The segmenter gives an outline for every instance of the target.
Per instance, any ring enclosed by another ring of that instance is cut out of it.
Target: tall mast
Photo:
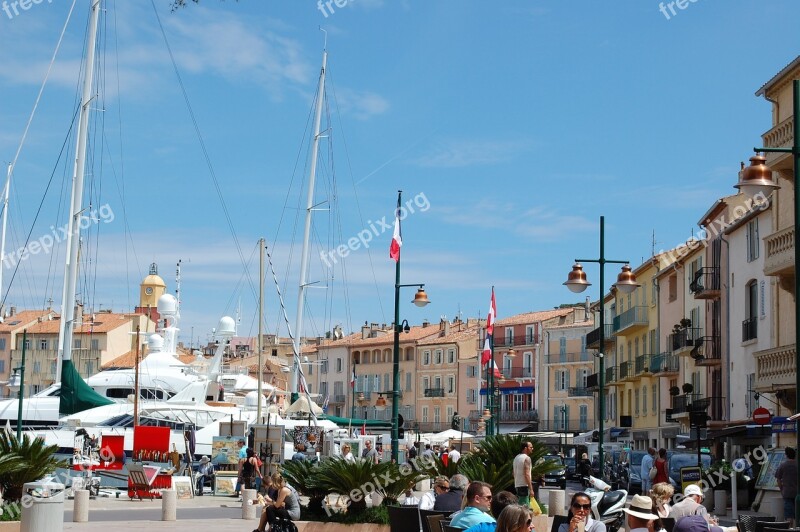
[[[311,156],[304,232],[304,236],[301,260],[300,275],[296,321],[293,343],[294,356],[289,385],[291,393],[291,403],[298,399],[298,378],[300,359],[300,339],[302,335],[302,328],[305,297],[307,282],[309,254],[309,245],[314,197],[315,183],[323,99],[325,83],[325,74],[327,58],[327,49],[323,50],[322,66],[319,80],[314,123],[314,133]]]
[[[62,360],[71,360],[75,314],[80,236],[80,219],[82,211],[85,165],[88,137],[88,124],[90,105],[93,99],[92,92],[95,58],[95,46],[98,22],[102,0],[90,0],[91,5],[81,104],[75,153],[76,159],[73,172],[70,215],[68,223],[67,246],[67,256],[62,297],[62,315],[59,327],[59,349],[55,379],[60,383]]]
[[[2,232],[0,236],[0,262],[5,258],[6,236],[7,220],[9,200],[10,183],[11,181],[13,167],[11,163],[8,165],[7,178],[3,194],[2,207]],[[0,299],[2,299],[2,278],[4,268],[0,266]],[[3,322],[3,309],[1,304],[0,307],[0,322]]]
[[[261,424],[262,412],[263,388],[263,347],[262,343],[263,339],[262,327],[263,319],[264,289],[264,269],[265,241],[263,237],[259,241],[260,258],[259,261],[259,299],[258,322],[257,354],[258,368],[258,391],[257,414],[257,422]]]

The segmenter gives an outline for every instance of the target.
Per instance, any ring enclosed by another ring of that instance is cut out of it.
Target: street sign
[[[754,422],[760,425],[766,425],[771,423],[772,417],[770,413],[765,407],[759,407],[754,410],[753,414],[753,418]]]

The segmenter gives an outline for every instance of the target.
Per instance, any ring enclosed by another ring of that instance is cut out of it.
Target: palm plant
[[[385,469],[380,480],[380,486],[377,490],[383,497],[383,505],[389,505],[396,504],[401,496],[418,482],[427,477],[425,473],[412,468],[411,466],[399,466],[393,463],[385,463]],[[387,478],[393,479],[389,482],[385,482]]]
[[[0,468],[0,486],[5,502],[16,502],[21,500],[25,483],[34,481],[54,472],[58,468],[68,467],[66,461],[56,459],[54,455],[58,448],[56,445],[47,446],[42,438],[33,438],[24,433],[21,440],[17,440],[15,435],[3,429],[0,433],[0,456],[6,465]],[[12,464],[15,460],[17,465]]]
[[[508,490],[513,492],[514,487],[512,466],[514,458],[519,454],[523,442],[528,441],[532,443],[533,448],[529,456],[532,463],[531,478],[536,479],[542,478],[546,473],[557,470],[562,466],[542,459],[548,454],[547,447],[538,440],[522,435],[504,434],[488,436],[483,439],[473,453],[462,458],[459,462],[459,470],[472,480],[482,480],[491,484],[495,490]]]
[[[357,460],[351,463],[340,457],[335,457],[323,461],[316,472],[319,485],[327,492],[340,494],[348,499],[348,512],[360,512],[366,510],[366,496],[377,489],[376,480],[381,478],[391,464],[383,463],[376,464],[369,460]]]
[[[328,492],[319,482],[319,477],[318,472],[323,465],[314,463],[308,460],[298,461],[291,460],[285,463],[282,470],[282,474],[289,484],[293,487],[301,494],[309,497],[309,502],[308,507],[309,511],[315,514],[320,515],[324,513],[323,506],[323,501]]]

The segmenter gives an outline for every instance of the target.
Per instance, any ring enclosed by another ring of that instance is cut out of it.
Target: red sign
[[[761,425],[766,425],[771,423],[772,417],[770,413],[765,407],[760,407],[755,409],[752,416],[755,423]]]

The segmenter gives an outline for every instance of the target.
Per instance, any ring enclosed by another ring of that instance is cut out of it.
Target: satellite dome
[[[158,334],[151,334],[148,339],[148,349],[150,353],[159,352],[163,351],[164,341],[162,336]]]
[[[245,407],[250,408],[256,409],[258,405],[258,391],[250,391],[245,397]],[[266,400],[262,395],[262,406],[267,404]]]
[[[164,316],[172,316],[177,314],[178,303],[176,298],[170,294],[165,294],[160,296],[157,303],[157,308],[159,313]]]
[[[235,323],[234,319],[228,316],[225,316],[220,319],[217,330],[217,335],[224,337],[231,337],[235,335]]]

